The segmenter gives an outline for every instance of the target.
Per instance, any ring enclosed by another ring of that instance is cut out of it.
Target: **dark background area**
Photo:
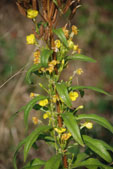
[[[0,3],[0,169],[12,169],[12,158],[16,147],[20,140],[22,140],[25,136],[23,117],[23,112],[20,112],[17,118],[12,121],[12,116],[20,107],[24,105],[30,100],[29,96],[30,92],[38,92],[38,89],[41,93],[41,89],[36,88],[36,86],[27,86],[25,79],[25,74],[27,69],[32,63],[33,58],[32,53],[35,48],[26,44],[26,35],[32,32],[32,24],[30,20],[22,16],[19,12],[16,5],[16,1],[12,0],[1,0]],[[113,95],[113,0],[82,0],[82,6],[78,9],[77,13],[71,22],[78,27],[79,31],[77,38],[75,38],[75,42],[78,43],[84,55],[91,57],[98,61],[94,64],[90,63],[72,62],[68,69],[64,71],[62,77],[66,80],[71,74],[73,70],[80,67],[84,70],[84,74],[79,77],[79,85],[90,85],[102,88]],[[86,91],[84,98],[77,101],[76,105],[84,104],[85,106],[83,112],[90,113],[96,113],[103,116],[109,120],[113,125],[113,97],[104,96],[94,92],[90,92]],[[53,150],[42,142],[38,143],[39,149],[38,151],[31,150],[29,154],[29,160],[37,156],[45,160],[49,158],[53,152]],[[113,145],[113,139],[111,133],[95,124],[93,130],[89,131],[89,134],[97,138],[101,138],[109,143],[109,144]],[[19,167],[22,166],[23,160],[23,156],[22,152],[19,153],[17,162]],[[32,111],[29,120],[29,124],[30,128],[29,132],[33,130],[34,126],[32,123],[31,118],[34,113]],[[42,83],[45,83],[44,79],[39,79],[37,83],[41,80]],[[40,111],[36,116],[42,117]],[[77,80],[77,79],[72,80],[75,85]],[[63,26],[60,21],[58,25]],[[27,65],[24,70],[23,68],[26,64],[27,62]]]

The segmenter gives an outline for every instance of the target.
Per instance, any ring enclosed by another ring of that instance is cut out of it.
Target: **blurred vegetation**
[[[86,1],[82,0],[82,7],[78,9],[77,13],[75,17],[71,23],[77,25],[80,31],[77,39],[77,43],[81,45],[80,46],[84,54],[96,58],[97,62],[95,66],[88,64],[86,66],[82,66],[85,67],[86,73],[82,78],[84,79],[83,82],[89,84],[96,85],[113,94],[113,18],[113,0],[88,0]],[[26,62],[32,53],[32,48],[28,49],[25,45],[25,37],[29,31],[29,22],[24,18],[20,15],[15,4],[15,1],[3,1],[5,2],[0,2],[2,15],[1,13],[0,19],[2,26],[0,30],[0,56],[1,60],[0,65],[0,80],[1,78],[0,86],[4,82],[26,64]],[[0,102],[1,106],[1,113],[0,111],[1,122],[4,118],[4,112],[6,112],[7,119],[4,123],[5,129],[11,129],[11,126],[9,124],[9,119],[11,115],[28,100],[29,96],[29,91],[35,90],[35,88],[27,89],[25,82],[20,85],[17,93],[13,100],[13,105],[11,104],[9,108],[8,105],[11,99],[13,91],[15,87],[20,76],[20,75],[13,79],[0,89],[1,93],[1,98]],[[14,125],[17,139],[15,142],[15,136],[12,131],[9,131],[9,139],[8,136],[5,143],[7,146],[2,147],[0,151],[0,169],[12,169],[12,163],[11,161],[14,149],[20,138],[23,138],[24,132],[22,126],[22,112],[16,120]],[[112,122],[113,120],[113,103],[112,97],[108,98],[98,95],[94,95],[88,93],[87,97],[85,100],[86,103],[89,102],[85,108],[84,112],[90,113],[90,111],[96,113],[100,113],[107,118]],[[96,126],[93,131],[93,135],[95,138],[95,134],[98,130],[98,137],[102,137],[109,143],[113,146],[113,139],[109,136],[109,132]],[[5,36],[6,32],[11,29],[14,24],[17,24],[15,28]],[[21,155],[17,158],[21,162],[22,160]],[[47,156],[43,153],[39,152],[41,156]],[[6,156],[6,149],[7,150],[7,158]],[[33,152],[30,153],[31,157]],[[7,10],[8,11],[7,16],[6,14]],[[89,94],[91,96],[89,99]],[[0,137],[2,137],[1,132]],[[8,159],[6,163],[6,158]]]

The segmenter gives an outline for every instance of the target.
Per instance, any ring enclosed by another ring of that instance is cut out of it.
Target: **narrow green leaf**
[[[41,64],[43,67],[47,67],[48,66],[48,62],[49,58],[53,52],[52,50],[47,49],[43,48],[41,51],[41,58],[40,56],[41,60]]]
[[[30,85],[32,83],[31,78],[31,74],[36,71],[40,69],[41,68],[41,64],[37,64],[39,65],[34,65],[27,71],[26,76],[26,80]]]
[[[86,167],[88,168],[89,166],[92,167],[90,166],[95,167],[93,166],[97,167],[96,166],[98,167],[102,167],[104,169],[113,169],[113,167],[111,167],[107,165],[102,164],[98,159],[90,158],[86,160],[79,163],[80,164],[76,163],[78,164],[74,163],[72,166],[72,168],[76,168],[85,166]]]
[[[78,60],[88,62],[95,62],[93,63],[97,62],[93,59],[87,56],[80,54],[74,54],[72,55],[67,57],[68,60]]]
[[[64,45],[68,48],[68,43],[64,33],[62,29],[63,28],[57,28],[59,29],[54,29],[53,31],[58,37]]]
[[[92,120],[96,122],[107,129],[113,133],[113,126],[103,117],[99,116],[95,114],[81,114],[75,117],[77,119],[75,120],[80,120],[87,119]]]
[[[85,153],[79,153],[77,156],[77,158],[74,164],[78,164],[82,162],[80,161],[83,161],[89,157],[89,155]]]
[[[16,161],[16,157],[19,150],[22,146],[22,145],[26,143],[28,137],[26,138],[19,143],[17,147],[13,157],[13,161],[14,169],[17,169]]]
[[[47,131],[51,129],[51,126],[43,126],[39,127],[39,125],[29,136],[25,144],[24,149],[24,161],[26,161],[27,156],[30,149],[37,139],[41,133],[47,132]]]
[[[76,141],[82,146],[84,146],[83,140],[82,140],[79,128],[76,119],[75,121],[75,116],[74,118],[73,114],[69,113],[64,113],[63,112],[62,117],[64,121],[64,125],[65,124],[69,131],[72,135],[75,140]]]
[[[110,155],[100,140],[91,138],[91,137],[84,135],[83,134],[83,139],[85,143],[88,147],[102,158],[109,163],[113,162],[112,161],[112,159]]]
[[[98,166],[87,166],[88,169],[98,169]]]
[[[62,83],[56,83],[56,88],[59,95],[67,106],[70,107],[72,106],[71,100],[70,100],[67,88],[64,82]]]
[[[27,130],[28,126],[28,117],[29,113],[38,101],[42,100],[46,98],[47,98],[47,97],[39,95],[40,96],[37,96],[30,101],[26,106],[24,112],[24,122]]]
[[[75,143],[75,144],[70,145],[69,147],[68,145],[67,151],[67,155],[68,153],[72,155],[72,154],[76,157],[80,150],[80,146]]]
[[[22,169],[40,169],[44,164],[45,166],[45,161],[38,159],[33,159],[33,160],[27,163]]]
[[[46,162],[44,169],[54,169],[52,168],[56,169],[59,169],[60,164],[62,159],[62,157],[59,153],[58,155],[55,155]]]
[[[12,123],[14,121],[18,114],[22,111],[24,111],[26,106],[22,106],[24,107],[21,107],[18,111],[11,115],[10,120]]]
[[[102,140],[100,140],[101,144],[103,144],[104,147],[108,150],[113,152],[113,147],[112,147]]]
[[[95,91],[106,95],[110,95],[110,94],[103,90],[99,88],[91,86],[72,86],[71,89],[74,90],[80,90],[87,89]]]

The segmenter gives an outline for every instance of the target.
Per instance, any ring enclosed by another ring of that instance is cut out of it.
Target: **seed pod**
[[[26,12],[25,8],[23,8],[17,1],[16,3],[20,13],[24,16],[26,17]]]
[[[42,0],[42,4],[43,10],[45,10],[46,12],[47,8],[47,1],[46,0]]]
[[[66,13],[69,8],[71,4],[71,0],[67,0],[66,5],[63,11],[64,15]]]
[[[32,6],[33,10],[37,10],[37,0],[32,0]]]
[[[40,33],[40,37],[42,37],[44,33],[44,28],[42,24],[40,27],[40,31],[39,29]]]
[[[54,13],[55,5],[51,0],[50,7],[49,18],[53,18],[52,17]]]
[[[56,21],[58,10],[56,8],[53,18],[52,23],[54,24]]]

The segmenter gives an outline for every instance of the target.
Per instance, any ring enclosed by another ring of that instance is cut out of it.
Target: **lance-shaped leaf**
[[[39,125],[29,136],[27,139],[27,140],[24,147],[24,160],[25,162],[29,151],[32,146],[36,141],[40,134],[46,132],[51,129],[51,126],[43,126],[39,127]]]
[[[52,168],[56,169],[59,169],[60,164],[62,159],[62,157],[59,153],[58,155],[55,155],[46,162],[44,169],[54,169]]]
[[[87,89],[95,91],[106,95],[110,95],[110,94],[103,90],[99,88],[91,86],[71,86],[70,88],[73,90],[80,90]]]
[[[37,96],[30,101],[26,106],[24,112],[24,120],[26,128],[27,130],[28,126],[28,117],[29,113],[38,101],[42,100],[46,98],[47,98],[47,97],[39,95],[40,96]]]
[[[72,106],[71,100],[70,100],[67,88],[65,84],[66,83],[56,83],[56,89],[59,95],[67,106],[70,107]]]
[[[45,166],[45,161],[41,160],[37,158],[38,159],[34,159],[26,164],[22,169],[40,169],[44,164]]]
[[[47,67],[48,66],[48,62],[49,58],[53,52],[52,50],[47,49],[43,48],[41,51],[41,57],[40,55],[41,64],[43,67]]]
[[[41,67],[43,65],[39,64],[38,65],[34,65],[27,71],[26,76],[26,80],[30,85],[32,83],[31,78],[31,74],[36,71],[38,71]]]
[[[80,163],[89,157],[89,155],[85,153],[79,153],[77,156],[76,160],[74,164],[79,164]]]
[[[72,55],[67,57],[68,60],[76,60],[88,62],[95,62],[93,63],[97,62],[93,59],[87,56],[80,54],[74,54]]]
[[[13,164],[15,169],[17,169],[16,161],[16,157],[19,150],[26,142],[28,138],[29,137],[26,138],[19,143],[14,154],[13,159]]]
[[[59,29],[54,29],[53,31],[58,37],[64,45],[68,48],[68,43],[64,33],[62,29],[63,28],[57,28]]]
[[[106,161],[109,163],[113,162],[112,161],[112,159],[106,148],[105,146],[104,148],[104,144],[102,144],[101,140],[95,139],[92,138],[86,135],[83,135],[83,139],[85,144],[93,151]]]
[[[82,120],[85,119],[92,120],[96,122],[107,129],[113,133],[113,126],[103,117],[99,116],[95,114],[81,114],[75,117],[77,121],[78,120]]]
[[[102,167],[102,169],[113,169],[113,167],[111,167],[107,165],[102,164],[98,159],[90,158],[86,160],[79,163],[76,163],[76,160],[75,162],[72,166],[72,168],[76,168],[85,166],[86,167],[88,168],[90,166],[91,167],[92,165],[92,168],[97,166],[98,167]]]
[[[76,119],[75,121],[75,116],[74,118],[73,114],[69,113],[64,113],[63,112],[62,117],[64,121],[64,125],[65,124],[69,131],[72,135],[76,142],[77,142],[82,146],[84,146],[83,140],[82,140],[79,128]]]

